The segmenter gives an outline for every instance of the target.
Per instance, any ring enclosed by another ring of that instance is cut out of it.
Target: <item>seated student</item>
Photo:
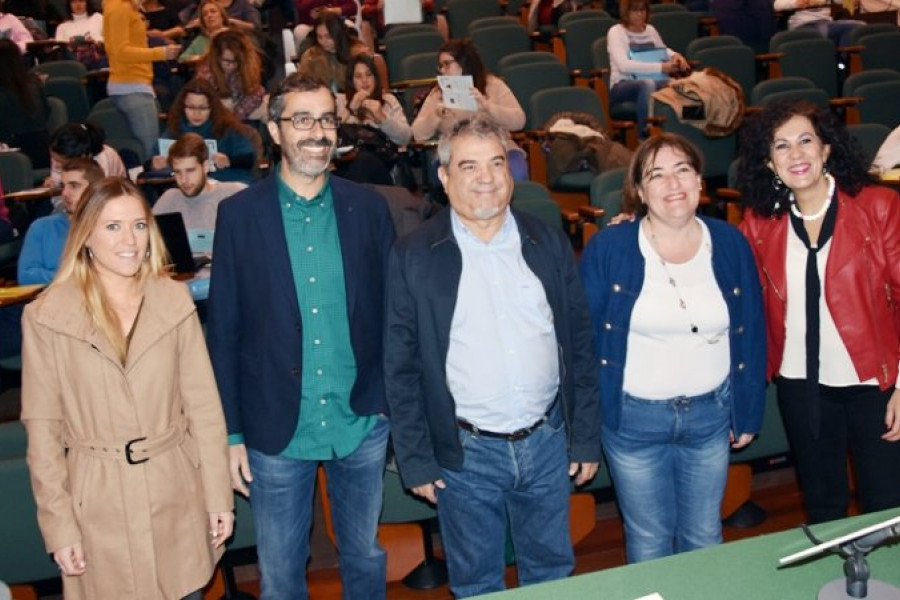
[[[652,101],[653,92],[668,84],[670,75],[689,70],[689,65],[682,55],[667,47],[656,29],[649,22],[649,0],[621,0],[620,5],[621,23],[614,26],[607,32],[607,47],[610,63],[610,87],[609,98],[611,103],[635,102],[638,136],[643,139],[647,136],[646,123]],[[645,62],[634,58],[633,52],[652,48],[664,48],[668,57],[667,62]]]
[[[34,41],[33,35],[25,26],[16,14],[10,11],[4,12],[7,9],[3,0],[0,0],[0,39],[9,39],[16,45],[21,55],[27,52],[27,43]]]
[[[200,6],[199,15],[199,32],[184,51],[178,57],[178,62],[191,62],[196,61],[206,54],[212,39],[217,33],[228,30],[230,24],[229,17],[217,0],[203,0]]]
[[[259,10],[248,0],[217,0],[227,14],[232,26],[248,34],[257,34],[261,32],[261,20]],[[183,21],[187,21],[187,27],[196,27],[199,23],[199,10],[197,4],[193,4],[180,12],[180,16]]]
[[[252,181],[257,152],[249,128],[238,121],[232,112],[225,107],[210,83],[199,79],[194,79],[183,86],[169,111],[167,128],[159,139],[176,139],[185,133],[195,133],[207,140],[215,140],[218,151],[209,158],[219,181],[241,181],[248,183]],[[161,171],[167,168],[167,157],[160,154],[158,145],[149,166],[154,171]]]
[[[118,152],[110,146],[105,144],[105,132],[100,128],[90,123],[80,123],[70,122],[59,127],[52,135],[49,143],[50,165],[51,172],[44,182],[43,186],[53,188],[61,186],[62,167],[68,160],[79,157],[90,158],[99,165],[103,172],[104,176],[127,177],[127,170]],[[54,211],[64,211],[62,196],[53,198]]]
[[[65,162],[61,172],[62,196],[66,211],[40,218],[34,221],[26,233],[18,263],[18,283],[22,285],[50,283],[56,273],[69,230],[71,217],[75,210],[83,192],[91,183],[104,177],[103,171],[93,160],[83,157],[78,157]]]
[[[322,11],[315,20],[312,44],[302,53],[298,69],[300,73],[322,81],[334,92],[343,91],[346,78],[346,70],[350,62],[355,55],[370,53],[368,47],[352,35],[346,27],[342,18],[332,13]]]
[[[194,76],[210,82],[225,105],[233,111],[239,121],[262,120],[265,112],[264,102],[265,90],[261,83],[262,79],[262,67],[259,55],[248,36],[239,31],[228,30],[219,33],[213,39],[208,52],[198,65]]]
[[[793,11],[788,20],[788,30],[810,28],[833,41],[836,46],[844,46],[849,45],[849,35],[852,30],[865,23],[864,21],[845,19],[840,19],[836,21],[832,18],[830,6],[823,1],[809,0],[774,0],[773,7],[775,11]]]
[[[395,96],[382,89],[373,58],[367,54],[360,54],[353,58],[348,66],[345,84],[346,93],[336,94],[337,113],[341,123],[341,143],[357,145],[357,155],[353,160],[338,163],[336,175],[358,182],[386,185],[393,185],[391,170],[396,160],[397,147],[406,145],[411,137],[411,129],[400,104]]]
[[[208,149],[203,138],[195,133],[185,133],[170,147],[167,159],[173,173],[177,187],[169,189],[161,196],[152,209],[154,214],[177,212],[182,214],[185,225],[189,232],[212,231],[215,227],[218,206],[221,201],[245,188],[246,184],[238,182],[219,182],[209,177],[209,158]],[[193,247],[195,236],[190,236],[192,243],[192,251],[201,252],[207,249]],[[207,244],[211,244],[212,240],[210,235]]]
[[[320,14],[331,13],[339,17],[346,23],[352,24],[358,14],[359,6],[355,0],[296,0],[296,26],[293,30],[297,49],[301,47],[309,34],[314,29],[315,23]]]
[[[450,76],[470,75],[473,80],[472,94],[477,104],[477,110],[498,126],[509,131],[518,131],[524,126],[526,118],[524,111],[511,90],[502,79],[487,70],[476,47],[467,39],[454,39],[447,42],[439,49],[437,69],[439,75]],[[458,122],[474,117],[474,112],[444,105],[441,88],[436,84],[429,92],[411,126],[413,138],[417,141],[427,141],[440,134],[449,132]],[[513,147],[507,150],[509,164],[514,181],[528,180],[527,156],[521,148]],[[437,167],[435,162],[432,167],[432,174]],[[433,181],[437,175],[432,175]]]
[[[141,7],[141,12],[147,20],[147,37],[159,40],[178,40],[186,34],[179,16],[179,11],[170,0],[143,0]]]
[[[50,110],[44,88],[39,78],[27,70],[19,49],[11,39],[0,39],[0,142],[19,149],[30,158],[33,168],[46,168],[49,164],[49,156],[47,149],[49,135],[47,130]],[[0,38],[3,38],[3,15],[0,15]],[[17,21],[17,17],[6,15]]]
[[[90,70],[102,68],[109,65],[103,47],[103,15],[87,0],[68,0],[66,5],[69,18],[57,27],[54,39],[68,43],[71,51],[76,59],[83,64]]]

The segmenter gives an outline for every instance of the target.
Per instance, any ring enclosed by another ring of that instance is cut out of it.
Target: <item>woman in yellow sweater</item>
[[[125,116],[133,133],[143,146],[146,158],[151,156],[159,134],[159,125],[152,84],[153,80],[152,63],[156,61],[173,60],[180,54],[181,47],[177,45],[149,48],[147,44],[147,28],[139,10],[143,0],[103,0],[103,29],[110,70],[107,92],[115,105]]]

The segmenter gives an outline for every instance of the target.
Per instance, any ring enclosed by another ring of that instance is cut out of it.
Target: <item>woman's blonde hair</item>
[[[127,352],[127,341],[118,318],[109,303],[99,280],[87,242],[99,221],[102,211],[110,201],[124,196],[137,199],[141,202],[147,221],[149,237],[148,251],[136,276],[142,288],[150,277],[160,277],[167,276],[166,268],[168,257],[160,232],[144,196],[132,182],[118,177],[105,177],[94,182],[85,189],[74,214],[59,268],[51,286],[68,281],[74,282],[81,291],[87,311],[97,326],[112,344],[119,358],[123,363]]]

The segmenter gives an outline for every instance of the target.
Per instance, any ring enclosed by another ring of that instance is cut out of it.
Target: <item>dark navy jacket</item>
[[[452,232],[449,208],[445,210],[395,244],[389,264],[385,348],[385,375],[394,447],[404,485],[410,488],[441,479],[441,468],[460,470],[463,463],[463,450],[459,443],[454,400],[447,386],[445,368],[451,327],[462,269],[462,257]],[[598,392],[591,343],[590,319],[569,243],[564,234],[528,216],[513,210],[522,242],[522,254],[527,265],[541,282],[553,314],[560,359],[558,400],[563,408],[568,432],[570,460],[580,462],[598,462],[601,454]]]
[[[303,327],[286,244],[275,174],[222,202],[218,209],[209,300],[208,343],[229,434],[242,433],[247,446],[273,456],[285,448],[297,425],[301,400]],[[386,412],[382,365],[382,345],[385,273],[395,231],[384,199],[372,190],[333,176],[331,182],[344,270],[351,343],[358,373],[350,395],[350,406],[359,416]]]
[[[638,243],[639,220],[606,228],[594,237],[582,254],[580,270],[591,312],[598,367],[604,425],[614,430],[618,429],[628,335],[633,308],[642,288],[645,272],[645,262]],[[700,217],[709,229],[712,243],[712,268],[728,309],[731,361],[731,387],[733,394],[732,429],[736,437],[743,433],[758,433],[761,427],[765,402],[765,370],[766,342],[760,282],[754,259],[747,241],[736,228],[722,221]]]

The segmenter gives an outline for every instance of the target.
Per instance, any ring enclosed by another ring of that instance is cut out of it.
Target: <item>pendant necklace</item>
[[[693,318],[689,309],[682,295],[676,280],[672,275],[664,258],[663,258],[650,216],[648,215],[646,218],[650,235],[650,240],[661,265],[665,273],[666,278],[676,295],[679,307],[684,311],[689,323],[691,333],[698,336],[708,344],[717,344],[720,340],[724,332],[718,333],[711,337],[708,337],[700,333],[699,327]],[[711,254],[711,250],[709,242],[705,242],[706,250]]]

